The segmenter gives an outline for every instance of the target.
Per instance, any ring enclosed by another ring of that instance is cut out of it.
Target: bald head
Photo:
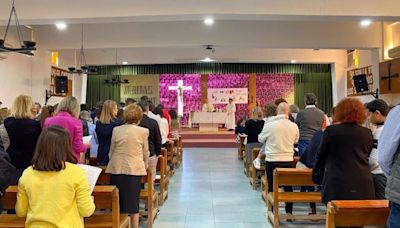
[[[279,115],[286,114],[284,115],[289,115],[290,111],[289,105],[287,103],[283,102],[279,104],[277,108],[277,114]]]

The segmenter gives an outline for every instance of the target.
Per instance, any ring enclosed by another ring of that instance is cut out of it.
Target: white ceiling
[[[306,0],[301,1],[299,0],[83,0],[16,0],[16,4],[20,20],[30,24],[52,24],[56,20],[63,19],[73,21],[79,23],[86,22],[119,22],[119,20],[126,20],[130,21],[141,20],[159,21],[168,20],[190,20],[202,18],[206,16],[214,15],[223,19],[240,19],[248,17],[252,19],[259,17],[272,18],[276,16],[280,18],[290,16],[335,16],[370,17],[391,18],[400,16],[400,1],[396,0]],[[0,4],[0,20],[4,22],[7,18],[12,0],[2,0]]]
[[[287,49],[369,49],[382,47],[382,21],[393,21],[400,20],[400,0],[277,0],[130,0],[16,0],[16,7],[20,21],[33,27],[35,40],[40,48],[50,50],[59,50],[61,57],[71,62],[74,51],[80,47],[80,24],[84,24],[85,36],[84,40],[88,63],[99,64],[111,64],[115,62],[112,52],[119,47],[121,56],[125,55],[125,60],[131,63],[163,63],[186,62],[203,58],[209,54],[203,49],[206,44],[216,45],[216,58],[234,61],[270,62],[279,61],[273,56],[279,56],[278,49],[287,54]],[[0,24],[5,24],[11,5],[11,0],[0,0]],[[53,24],[57,21],[64,21],[69,24],[67,31],[57,31]],[[213,27],[204,27],[202,20],[208,15],[217,19]],[[376,22],[367,28],[360,28],[359,21],[365,18],[371,18]]]

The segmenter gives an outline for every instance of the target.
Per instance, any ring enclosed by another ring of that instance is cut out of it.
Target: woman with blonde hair
[[[57,125],[62,127],[67,130],[69,134],[71,142],[73,153],[79,164],[81,160],[81,154],[85,153],[87,149],[90,145],[83,145],[83,127],[82,123],[79,118],[80,110],[80,105],[77,99],[74,97],[69,96],[62,99],[60,103],[58,104],[55,116],[47,118],[44,123],[44,128],[47,128],[51,126]]]
[[[11,160],[11,163],[18,169],[19,177],[24,169],[30,166],[31,162],[34,152],[37,141],[41,132],[41,127],[39,122],[34,120],[35,116],[35,109],[34,104],[31,97],[26,95],[19,95],[14,101],[11,111],[11,116],[4,120],[4,126],[8,134],[9,138],[10,144],[7,150]]]
[[[109,155],[110,159],[105,173],[110,173],[110,181],[112,185],[116,185],[119,188],[120,212],[130,214],[132,227],[137,228],[139,227],[139,206],[141,183],[141,177],[146,175],[146,169],[148,165],[149,151],[148,136],[149,138],[149,130],[145,128],[138,126],[143,117],[143,110],[137,105],[131,104],[126,107],[124,111],[124,118],[125,124],[114,128],[112,135],[111,145]]]
[[[123,121],[117,118],[118,108],[116,102],[111,100],[106,100],[103,104],[101,112],[99,119],[96,123],[96,132],[99,145],[97,155],[97,164],[100,166],[106,166],[109,161],[109,156],[108,156],[110,148],[111,143],[111,139],[114,127],[122,125]]]

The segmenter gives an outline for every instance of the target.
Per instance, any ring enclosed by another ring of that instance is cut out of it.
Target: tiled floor
[[[172,178],[169,190],[169,197],[164,205],[160,208],[160,212],[153,227],[158,228],[190,228],[194,227],[209,228],[221,228],[225,227],[229,228],[244,227],[249,228],[272,227],[267,221],[265,216],[266,208],[260,196],[260,192],[252,190],[248,180],[243,173],[242,162],[238,161],[235,149],[189,148],[185,148],[183,166],[178,170]],[[281,227],[325,227],[320,223],[312,223],[308,224],[300,223],[293,223],[289,224],[281,224]]]

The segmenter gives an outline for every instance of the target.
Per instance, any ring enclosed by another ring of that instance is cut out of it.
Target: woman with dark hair
[[[95,209],[94,203],[90,193],[87,177],[84,171],[76,165],[76,159],[72,153],[72,151],[69,134],[66,130],[58,126],[52,126],[44,130],[39,138],[34,156],[32,160],[32,166],[26,169],[19,181],[16,208],[17,217],[26,217],[25,227],[84,227],[83,221],[83,217],[88,217],[92,215]]]
[[[353,98],[345,98],[339,102],[335,109],[334,119],[339,123],[331,126],[324,131],[321,145],[316,157],[316,161],[313,171],[313,180],[318,184],[322,184],[322,202],[326,204],[332,200],[352,200],[375,199],[374,186],[368,160],[373,144],[373,137],[370,130],[362,126],[367,117],[364,106],[359,99]]]

